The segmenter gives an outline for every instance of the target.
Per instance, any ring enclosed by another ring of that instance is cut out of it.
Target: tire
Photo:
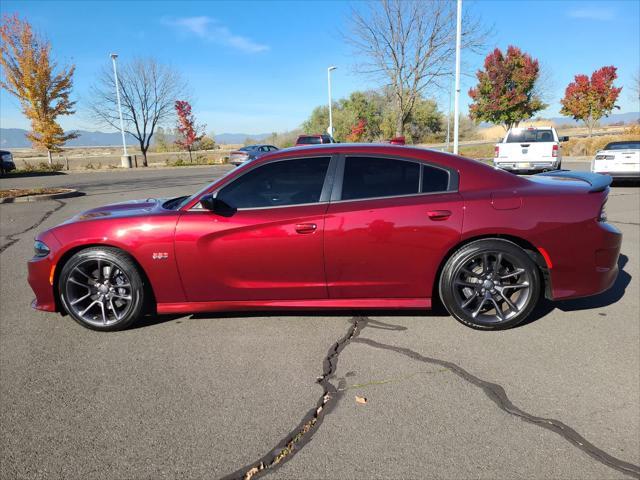
[[[129,255],[118,249],[110,247],[91,247],[75,253],[64,265],[58,279],[58,290],[63,307],[72,318],[83,326],[93,330],[106,331],[122,330],[132,325],[142,314],[144,303],[144,283],[140,271]]]
[[[541,288],[541,278],[537,265],[524,250],[512,242],[500,239],[483,239],[467,244],[455,252],[447,261],[440,276],[439,289],[440,297],[447,311],[460,322],[472,328],[491,330],[511,328],[523,322],[531,313],[539,299]]]

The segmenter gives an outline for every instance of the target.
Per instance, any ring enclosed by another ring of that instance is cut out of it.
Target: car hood
[[[85,211],[78,214],[70,219],[65,223],[99,219],[144,216],[154,215],[166,211],[162,206],[167,199],[157,199],[149,198],[138,200],[110,204]]]

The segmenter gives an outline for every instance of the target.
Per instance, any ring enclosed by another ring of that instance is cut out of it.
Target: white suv
[[[494,165],[499,168],[511,171],[531,172],[555,170],[561,169],[562,161],[560,142],[566,141],[569,137],[559,137],[554,127],[531,127],[529,128],[513,128],[509,130],[503,140],[495,146]]]

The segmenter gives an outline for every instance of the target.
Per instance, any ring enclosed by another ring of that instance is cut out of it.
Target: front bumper
[[[51,253],[45,257],[34,257],[28,261],[28,282],[36,297],[32,303],[32,307],[36,309],[51,312],[59,311],[55,298],[55,291],[54,286],[56,270],[56,264],[60,257],[55,254],[60,251],[61,245],[50,231],[46,231],[37,236],[36,239],[45,243],[49,248]]]
[[[55,271],[55,265],[49,257],[41,258],[32,258],[28,263],[28,282],[36,297],[32,303],[32,307],[39,310],[53,312],[57,311],[57,308],[54,296],[54,289],[52,284]]]

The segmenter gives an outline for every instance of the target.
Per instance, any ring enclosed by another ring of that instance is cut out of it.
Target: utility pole
[[[456,43],[456,59],[455,82],[454,114],[454,140],[453,153],[458,155],[459,133],[459,106],[460,84],[460,77],[461,31],[462,0],[457,0],[457,20]]]

